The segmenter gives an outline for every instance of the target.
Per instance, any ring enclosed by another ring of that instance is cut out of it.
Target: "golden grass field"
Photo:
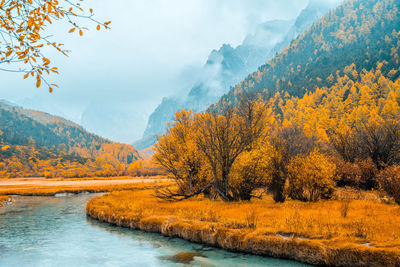
[[[106,181],[115,180],[161,180],[166,178],[162,176],[116,176],[114,177],[92,177],[72,178],[46,178],[46,180],[65,181],[81,181],[100,180],[108,180]]]
[[[87,213],[92,217],[115,224],[181,237],[193,241],[219,246],[227,249],[290,258],[314,264],[330,264],[340,266],[336,262],[346,260],[343,265],[352,265],[367,266],[358,262],[364,260],[372,266],[377,262],[377,266],[400,266],[400,206],[393,204],[385,204],[370,195],[359,196],[344,191],[345,199],[307,203],[296,201],[288,201],[284,203],[276,203],[268,196],[261,200],[254,200],[250,202],[230,203],[199,198],[180,202],[167,202],[156,199],[153,195],[154,190],[114,192],[94,199],[87,204]],[[263,252],[262,242],[272,247]],[[272,244],[281,240],[275,252]],[[313,260],[307,260],[307,253],[312,254]],[[291,251],[282,252],[289,247]],[[209,235],[216,235],[214,240]]]
[[[23,195],[27,196],[34,195],[52,196],[58,193],[71,193],[88,192],[93,193],[126,190],[136,190],[151,189],[161,187],[169,183],[168,181],[159,177],[148,178],[144,179],[140,177],[130,178],[111,177],[110,179],[98,179],[92,178],[84,179],[55,179],[33,178],[1,179],[0,180],[0,196],[9,195]]]

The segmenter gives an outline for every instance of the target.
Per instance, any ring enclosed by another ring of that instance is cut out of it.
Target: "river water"
[[[160,235],[147,233],[111,226],[86,217],[85,212],[85,204],[94,195],[77,195],[75,196],[51,197],[16,197],[13,205],[0,208],[0,266],[98,266],[137,266],[141,267],[150,266],[247,266],[255,267],[260,266],[307,266],[302,264],[290,261],[233,253],[192,243],[176,238],[171,239]],[[190,264],[180,263],[172,256],[183,252],[198,253],[203,257],[194,257]]]

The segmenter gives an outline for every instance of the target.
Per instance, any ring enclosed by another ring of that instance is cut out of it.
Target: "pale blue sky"
[[[76,34],[67,34],[69,26],[64,25],[52,27],[49,31],[73,52],[68,58],[51,53],[50,58],[60,68],[60,75],[49,77],[60,86],[53,94],[49,94],[46,88],[35,88],[33,82],[22,79],[22,75],[0,72],[0,98],[59,115],[80,123],[82,114],[87,109],[94,106],[125,120],[132,120],[122,134],[114,139],[125,142],[132,142],[139,138],[144,129],[147,117],[161,101],[162,97],[188,90],[196,77],[196,71],[206,60],[211,50],[218,49],[223,43],[229,43],[234,46],[239,44],[248,32],[258,24],[267,20],[294,18],[308,2],[307,0],[153,0],[85,0],[86,4],[94,8],[98,19],[112,21],[112,30],[97,32],[92,24],[91,30],[81,37]],[[98,129],[88,129],[102,134]],[[104,127],[112,127],[105,124]]]

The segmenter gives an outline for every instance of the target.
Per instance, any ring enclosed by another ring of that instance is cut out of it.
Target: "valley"
[[[99,134],[129,137],[127,133],[136,123],[135,136],[144,123],[142,114],[117,114],[129,100],[117,102],[96,102],[96,91],[90,108],[82,113],[82,122],[93,129],[102,126],[103,130],[92,133],[79,124],[57,116],[0,99],[0,266],[54,266],[58,265],[79,266],[309,266],[400,266],[400,3],[396,0],[305,0],[294,7],[267,0],[256,3],[233,2],[216,4],[203,0],[211,5],[198,9],[173,10],[185,18],[189,14],[200,21],[209,15],[205,10],[211,8],[224,19],[242,21],[245,37],[234,45],[226,42],[207,53],[200,67],[188,67],[185,79],[178,79],[172,91],[166,90],[175,79],[163,80],[173,66],[157,59],[172,49],[158,39],[139,50],[131,49],[123,55],[130,58],[155,48],[148,62],[131,60],[129,79],[138,79],[137,69],[147,69],[149,84],[164,81],[165,86],[161,102],[149,117],[142,138],[130,145],[105,138]],[[42,57],[43,64],[25,73],[25,78],[34,77],[37,89],[45,82],[51,94],[56,87],[42,78],[44,72],[58,72],[39,51],[37,32],[50,17],[35,16],[15,32],[13,27],[0,26],[19,36],[18,43],[35,46],[21,52],[19,46],[9,46],[0,61],[9,64]],[[205,46],[211,35],[181,35],[170,29],[163,32],[171,41],[191,39]],[[109,63],[110,74],[101,78],[100,82],[116,81],[116,85],[132,86],[130,80],[117,80],[119,69]],[[144,106],[147,83],[128,89],[136,92],[137,102]],[[52,14],[58,1],[44,1],[47,8],[38,7],[38,11],[60,19],[58,12]],[[181,21],[170,24],[162,22],[165,27],[194,30],[199,24],[194,22],[184,25]],[[108,29],[111,22],[99,23],[90,8],[90,16],[79,16],[95,23],[97,30]],[[256,17],[254,6],[268,3],[267,15]],[[85,28],[73,23],[68,33],[83,36]],[[142,29],[149,38],[156,38],[150,24]],[[179,50],[184,58],[194,51],[182,45]],[[0,3],[0,14],[4,5],[11,5],[9,10],[20,9],[12,3]],[[161,88],[154,88],[153,99],[160,99]],[[69,103],[72,113],[79,114],[78,108]],[[272,16],[274,8],[280,9],[281,16]],[[28,26],[38,19],[40,27]],[[73,17],[72,9],[61,14]],[[154,72],[155,67],[164,69],[162,74]],[[144,40],[134,40],[132,47]],[[38,3],[23,2],[29,7]],[[144,5],[155,6],[150,0]],[[34,31],[29,37],[24,31]],[[130,94],[119,94],[120,99]],[[114,127],[107,128],[111,120]]]

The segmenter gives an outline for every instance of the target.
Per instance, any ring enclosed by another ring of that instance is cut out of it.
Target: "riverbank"
[[[160,235],[112,227],[94,220],[88,219],[84,216],[86,204],[94,195],[88,194],[79,194],[74,196],[62,197],[18,197],[13,204],[0,209],[0,239],[1,249],[0,266],[16,266],[20,267],[45,266],[167,266],[171,267],[194,266],[241,266],[262,267],[269,266],[292,267],[305,267],[295,262],[270,258],[266,259],[249,255],[236,254],[217,249],[213,249],[199,244],[194,244],[178,239],[171,240]]]
[[[179,237],[186,240],[237,252],[242,252],[271,257],[285,258],[316,265],[343,266],[400,266],[400,207],[393,204],[385,204],[370,200],[334,201],[323,201],[316,203],[306,203],[291,201],[281,204],[274,203],[269,197],[251,202],[227,203],[205,199],[195,199],[174,203],[157,201],[151,190],[133,192],[115,192],[90,200],[87,205],[88,216],[114,225],[158,233],[171,237]]]
[[[92,193],[108,192],[126,190],[142,190],[159,188],[169,184],[168,180],[157,177],[157,178],[118,179],[112,178],[106,180],[78,179],[62,179],[28,178],[0,179],[0,196],[11,195],[34,196],[53,196],[57,194],[67,193],[71,193],[75,194],[85,192]]]

